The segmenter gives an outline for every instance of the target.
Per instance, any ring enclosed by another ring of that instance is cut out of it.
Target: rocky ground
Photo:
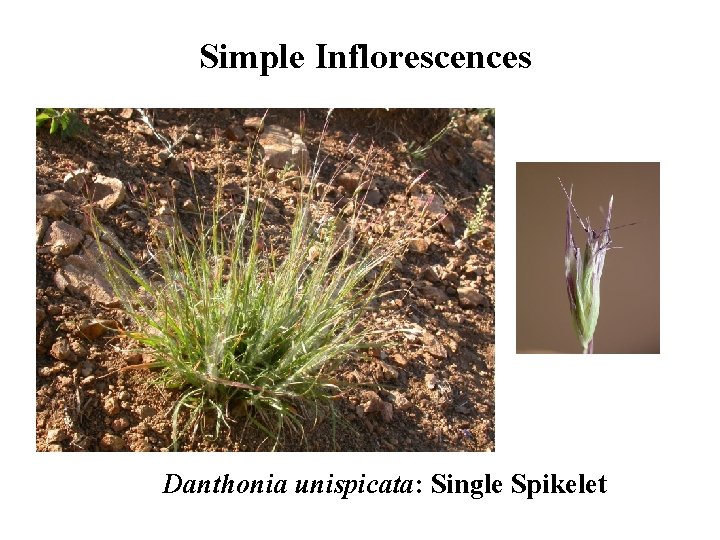
[[[304,436],[289,432],[279,443],[278,450],[403,451],[494,450],[494,223],[492,203],[480,233],[463,238],[483,186],[494,183],[494,115],[487,110],[334,110],[326,134],[322,136],[327,110],[267,110],[249,110],[191,109],[147,111],[146,121],[137,109],[85,109],[78,112],[88,129],[68,140],[38,128],[36,145],[37,165],[36,359],[37,443],[38,451],[166,451],[171,445],[171,413],[177,394],[154,384],[155,374],[142,366],[146,360],[119,331],[129,323],[97,265],[97,247],[90,233],[89,214],[91,209],[108,230],[102,241],[140,261],[147,260],[148,241],[170,215],[191,216],[220,188],[229,205],[243,199],[245,186],[268,202],[267,220],[268,242],[282,238],[292,218],[298,194],[297,174],[282,165],[304,155],[325,157],[319,184],[327,197],[326,213],[339,212],[358,186],[362,195],[361,216],[368,220],[381,218],[392,230],[408,229],[411,238],[407,254],[396,264],[383,297],[375,303],[366,323],[392,334],[395,344],[347,362],[334,375],[345,389],[336,406],[337,420],[315,419],[304,428]],[[218,440],[186,439],[182,450],[268,450],[272,445],[263,435],[248,427],[224,433]],[[422,152],[417,151],[453,118],[456,122],[441,139]],[[185,164],[192,163],[200,193],[195,196]],[[256,164],[264,160],[265,181],[259,195]]]

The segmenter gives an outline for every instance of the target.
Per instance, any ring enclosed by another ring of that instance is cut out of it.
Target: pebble
[[[83,319],[78,324],[78,331],[82,336],[91,341],[96,339],[105,334],[110,326],[114,325],[114,321],[98,319]]]
[[[383,198],[381,192],[377,189],[371,189],[366,192],[364,196],[361,198],[364,203],[371,206],[376,206],[381,203]]]
[[[120,404],[120,400],[114,396],[110,396],[104,400],[103,404],[103,408],[106,413],[110,416],[114,416],[118,414],[121,409]]]
[[[109,433],[103,435],[100,444],[102,449],[108,451],[120,451],[124,449],[125,443],[122,437]]]
[[[45,319],[46,315],[44,310],[40,308],[36,308],[36,327],[40,325]]]
[[[243,123],[243,128],[246,130],[251,130],[259,133],[263,131],[264,125],[264,119],[261,117],[246,117]]]
[[[310,157],[307,148],[300,135],[280,126],[272,125],[265,128],[258,142],[264,151],[264,161],[271,167],[282,170],[288,165],[295,167],[302,173],[306,172],[310,166]]]
[[[422,340],[425,345],[428,352],[433,356],[437,358],[445,359],[448,355],[444,345],[440,342],[438,338],[428,333],[424,333]]]
[[[425,375],[424,379],[426,387],[431,390],[436,388],[437,384],[438,384],[438,380],[437,376],[433,373],[430,373]]]
[[[138,413],[141,419],[146,419],[155,416],[157,413],[156,409],[152,407],[146,405],[139,408]]]
[[[49,429],[47,432],[46,441],[48,445],[52,444],[56,444],[61,442],[67,438],[67,433],[62,429]]]
[[[129,420],[125,417],[121,417],[116,419],[112,421],[112,428],[115,432],[119,432],[124,430],[128,428],[130,424]]]
[[[392,358],[394,362],[401,366],[406,366],[409,362],[407,358],[401,354],[397,353],[392,355]]]
[[[131,352],[133,353],[128,353],[126,357],[126,363],[129,365],[138,365],[142,363],[143,361],[143,354],[138,352]]]
[[[190,146],[194,146],[197,144],[196,135],[192,133],[184,133],[181,138],[181,142]]]
[[[453,222],[451,218],[447,215],[440,219],[439,224],[446,233],[450,235],[455,235],[455,227]]]
[[[439,217],[444,215],[446,211],[443,198],[436,194],[425,194],[418,196],[411,197],[411,202],[415,208],[426,213],[432,217]]]
[[[413,252],[422,254],[426,253],[429,247],[429,243],[423,238],[414,238],[408,241],[408,248]]]
[[[63,186],[66,191],[76,194],[86,188],[91,183],[92,177],[90,172],[86,169],[78,169],[67,174],[63,180]]]
[[[73,341],[69,344],[71,349],[79,358],[86,358],[88,355],[88,351],[83,344],[78,341]]]
[[[50,252],[54,255],[58,255],[65,256],[71,254],[78,247],[84,236],[83,232],[77,228],[62,221],[54,221],[49,227],[44,237],[44,244],[49,247]]]
[[[124,201],[126,195],[126,191],[122,182],[116,178],[97,175],[92,185],[92,199],[95,204],[104,211],[108,211]]]
[[[457,291],[459,302],[462,307],[471,308],[479,306],[488,306],[489,303],[486,297],[476,290],[471,287],[459,287]]]
[[[376,392],[367,390],[361,393],[361,403],[360,407],[363,413],[368,414],[382,411],[384,407],[384,403],[380,397]]]
[[[71,349],[67,338],[64,337],[57,340],[52,346],[50,353],[52,357],[58,360],[63,361],[73,361],[75,358],[75,356]]]
[[[63,293],[66,289],[73,293],[81,294],[94,301],[107,305],[114,305],[118,303],[110,285],[102,275],[97,263],[90,255],[69,255],[64,263],[54,276],[54,283]]]
[[[395,391],[390,393],[391,399],[394,405],[397,410],[402,411],[409,409],[411,407],[411,403],[401,392]]]
[[[57,193],[50,193],[44,195],[38,196],[36,200],[36,212],[43,215],[55,218],[62,218],[67,213],[68,208],[58,195]]]
[[[428,282],[422,280],[417,282],[413,283],[413,287],[425,298],[429,300],[436,305],[442,305],[449,299],[445,292],[441,289],[432,285]]]
[[[426,266],[422,271],[420,277],[425,280],[435,283],[439,282],[440,280],[438,269],[439,264],[434,266]]]
[[[383,402],[381,410],[381,417],[384,422],[388,423],[392,421],[393,417],[393,405],[388,402]]]
[[[49,222],[48,218],[45,216],[41,216],[38,220],[36,224],[36,244],[39,244],[44,236],[48,226]]]

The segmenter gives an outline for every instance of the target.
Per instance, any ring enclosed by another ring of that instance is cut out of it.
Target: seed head
[[[592,353],[593,336],[599,315],[600,303],[600,284],[606,253],[611,244],[610,225],[613,197],[610,198],[604,227],[599,233],[591,228],[589,217],[584,222],[578,214],[572,202],[572,184],[569,193],[560,182],[567,198],[565,256],[565,276],[571,314],[576,333],[585,353]],[[572,231],[571,210],[575,215],[586,234],[585,246],[582,253],[576,243]]]

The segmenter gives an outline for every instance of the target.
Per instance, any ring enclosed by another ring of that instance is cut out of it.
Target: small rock
[[[377,365],[379,366],[382,373],[382,379],[390,381],[394,381],[398,379],[399,373],[397,369],[391,365],[381,360],[376,360]]]
[[[63,186],[66,191],[76,194],[90,185],[92,181],[91,173],[86,169],[78,169],[66,175],[63,180]]]
[[[40,325],[45,319],[46,315],[44,310],[40,308],[36,308],[36,327]]]
[[[63,337],[57,340],[52,346],[50,353],[52,357],[58,360],[63,361],[72,361],[76,358],[70,347],[69,343],[67,339]]]
[[[455,235],[455,227],[453,222],[451,218],[447,215],[446,215],[440,219],[439,224],[446,233],[450,235]]]
[[[225,131],[225,135],[228,139],[228,140],[236,142],[241,141],[245,138],[245,133],[243,129],[237,126],[230,126]]]
[[[366,177],[363,171],[357,170],[352,171],[346,171],[340,174],[336,180],[337,184],[342,187],[346,194],[350,195],[357,191],[372,191],[377,189],[373,180]]]
[[[138,365],[142,363],[143,363],[143,354],[138,352],[134,352],[132,353],[128,353],[126,357],[126,363],[129,365]]]
[[[39,244],[41,240],[44,236],[48,226],[49,221],[46,216],[41,216],[38,220],[36,224],[36,244]]]
[[[484,359],[486,366],[490,369],[495,369],[495,344],[493,343],[488,346],[485,352]]]
[[[248,188],[248,183],[246,179],[228,179],[222,182],[222,187],[223,193],[240,198],[244,198],[246,196]]]
[[[223,163],[223,168],[226,173],[232,174],[238,172],[239,168],[237,164],[235,162],[231,161],[227,161]]]
[[[413,287],[418,291],[420,295],[437,305],[445,304],[447,302],[448,298],[447,294],[441,289],[430,284],[429,282],[421,280],[413,283]]]
[[[47,231],[44,238],[44,244],[49,247],[51,253],[55,255],[59,255],[63,256],[68,255],[74,251],[83,239],[84,235],[81,230],[62,221],[54,221],[50,226]]]
[[[383,410],[383,401],[377,393],[373,391],[364,391],[361,395],[361,404],[362,412],[366,414],[380,412]]]
[[[425,375],[424,379],[426,387],[431,390],[435,389],[438,384],[438,380],[437,376],[433,373],[430,373]]]
[[[129,420],[125,417],[121,417],[116,419],[112,423],[112,429],[116,432],[120,432],[128,428],[130,424]]]
[[[405,366],[410,362],[401,354],[397,353],[392,356],[393,361],[399,365],[401,366]]]
[[[422,271],[420,277],[425,280],[436,283],[440,281],[439,273],[438,268],[439,264],[434,266],[426,266]]]
[[[479,306],[488,306],[489,303],[486,297],[476,290],[471,287],[459,287],[457,291],[459,302],[462,307],[471,308]]]
[[[100,337],[106,333],[108,329],[113,328],[117,326],[114,321],[101,319],[83,319],[78,324],[78,330],[82,336],[91,341]]]
[[[377,189],[368,190],[362,198],[362,201],[366,204],[372,206],[376,206],[381,203],[383,198],[381,192]]]
[[[414,207],[422,212],[426,212],[429,216],[438,218],[446,214],[446,211],[443,198],[436,194],[425,194],[411,198],[411,202]]]
[[[264,119],[261,117],[246,117],[243,123],[243,128],[246,130],[251,130],[260,133],[263,131],[264,125]]]
[[[92,185],[92,199],[95,204],[104,211],[108,211],[124,201],[126,195],[126,191],[122,182],[118,179],[101,175],[97,175]]]
[[[482,140],[478,139],[478,140],[473,141],[472,146],[473,150],[481,155],[484,161],[489,162],[494,162],[494,140]]]
[[[135,447],[134,450],[140,452],[149,452],[153,450],[152,444],[148,441],[144,439],[143,439],[139,441],[138,442]]]
[[[322,199],[326,197],[331,196],[335,194],[335,187],[325,183],[319,182],[315,182],[315,192],[317,197]]]
[[[110,416],[115,416],[120,412],[121,408],[120,401],[117,397],[109,396],[104,400],[103,404],[103,408],[106,413]]]
[[[437,337],[428,333],[424,333],[422,339],[427,351],[434,357],[444,359],[448,357],[447,351],[444,346]]]
[[[181,138],[181,142],[190,146],[194,146],[197,144],[196,135],[192,133],[184,133]]]
[[[282,169],[288,164],[297,168],[301,173],[305,173],[309,169],[310,161],[308,150],[300,135],[280,126],[273,125],[266,128],[259,140],[260,145],[264,152],[264,160],[271,167],[278,169]]]
[[[141,419],[146,419],[155,416],[157,413],[156,409],[152,407],[146,405],[139,408],[138,413]]]
[[[38,351],[43,355],[53,343],[53,331],[49,323],[49,321],[45,321],[42,325],[38,334]]]
[[[88,254],[82,255],[69,255],[54,277],[54,281],[57,287],[62,291],[68,290],[72,293],[82,294],[92,300],[108,306],[117,305],[118,303],[111,286],[103,276],[97,262]]]
[[[48,445],[53,444],[61,443],[63,441],[67,439],[67,433],[62,429],[49,429],[47,432],[46,441]]]
[[[411,402],[401,393],[397,391],[390,392],[390,396],[395,408],[400,411],[408,410],[411,406]]]
[[[128,120],[132,118],[134,112],[134,108],[124,108],[120,111],[119,116],[122,118]]]
[[[466,415],[470,415],[473,411],[472,407],[467,403],[464,403],[457,405],[454,407],[454,411],[460,414]]]
[[[61,218],[67,213],[68,208],[56,192],[43,195],[36,197],[36,213],[56,218]]]
[[[384,422],[388,423],[392,421],[393,417],[393,405],[388,402],[382,402],[381,417]]]
[[[422,254],[426,253],[429,247],[428,241],[423,238],[414,238],[408,241],[408,247],[411,251]]]
[[[103,436],[100,442],[101,448],[106,451],[120,451],[124,449],[125,443],[122,437],[113,434],[107,433],[103,435]]]
[[[77,341],[72,341],[70,344],[70,348],[77,357],[82,358],[86,358],[88,355],[88,351],[83,344]],[[85,373],[86,377],[89,373]]]
[[[157,208],[156,213],[157,216],[172,216],[175,214],[174,209],[171,203],[164,199],[159,200],[160,206]]]

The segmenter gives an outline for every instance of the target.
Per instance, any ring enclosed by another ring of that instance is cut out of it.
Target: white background
[[[385,2],[259,2],[223,7],[208,1],[155,7],[153,2],[16,4],[5,8],[2,42],[4,100],[2,132],[3,324],[5,374],[2,395],[4,530],[61,538],[196,537],[262,535],[267,538],[343,537],[642,538],[709,538],[717,534],[718,422],[717,301],[717,244],[718,148],[717,19],[698,2],[686,1],[664,9],[656,2],[604,2],[595,8],[575,2],[471,2]],[[497,451],[492,454],[121,454],[36,454],[34,425],[33,268],[34,142],[33,107],[50,103],[72,106],[213,107],[460,106],[497,108],[496,205],[497,233]],[[515,161],[660,161],[662,198],[662,339],[660,356],[515,356],[514,179]],[[160,495],[168,471],[203,479],[227,472],[236,478],[297,477],[403,477],[423,480],[423,493],[403,496],[357,496],[342,502],[335,496]],[[354,43],[368,43],[372,51],[532,51],[531,69],[314,70],[315,42],[345,51]],[[301,70],[276,70],[262,80],[254,70],[200,70],[200,47],[207,42],[227,43],[229,49],[262,51],[283,42],[309,60]],[[531,501],[508,492],[514,472],[536,477],[554,472],[567,477],[581,473],[607,477],[607,495],[546,495]],[[505,492],[477,501],[466,495],[430,495],[429,478],[438,472],[471,479],[489,473],[505,482]]]

